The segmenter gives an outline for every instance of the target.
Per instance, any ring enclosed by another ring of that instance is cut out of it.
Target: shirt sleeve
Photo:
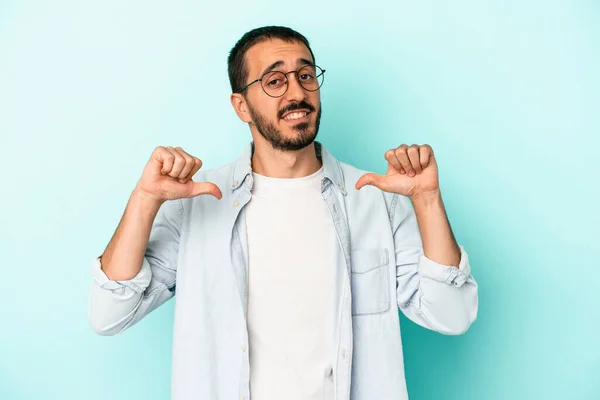
[[[408,197],[395,194],[390,200],[390,219],[394,236],[396,264],[396,274],[397,304],[403,314],[419,325],[441,333],[455,335],[464,333],[476,318],[478,310],[478,286],[471,272],[468,255],[464,247],[460,244],[460,265],[454,266],[440,264],[428,258],[424,255],[420,233],[415,212]]]
[[[139,321],[145,316],[175,295],[176,272],[182,217],[183,212],[181,200],[172,200],[162,204],[153,222],[147,247],[144,256],[141,269],[136,276],[129,280],[116,281],[109,279],[102,269],[100,256],[95,256],[91,261],[91,272],[92,278],[88,307],[88,316],[90,324],[96,333],[103,335],[114,335],[119,334]]]

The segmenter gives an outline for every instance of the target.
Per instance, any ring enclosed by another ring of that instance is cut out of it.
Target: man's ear
[[[231,103],[236,113],[240,119],[244,122],[248,123],[252,122],[252,121],[246,100],[241,93],[233,93],[230,97]]]

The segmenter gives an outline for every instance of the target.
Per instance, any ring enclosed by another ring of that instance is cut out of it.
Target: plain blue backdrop
[[[120,337],[100,337],[92,332],[86,317],[90,260],[103,251],[119,221],[128,198],[152,150],[159,145],[181,146],[212,169],[233,159],[251,138],[247,127],[239,121],[229,103],[226,54],[245,31],[272,23],[290,26],[309,37],[318,64],[328,70],[322,90],[323,116],[319,138],[337,158],[373,172],[385,173],[384,151],[404,143],[432,144],[439,163],[442,192],[456,237],[470,253],[474,274],[480,285],[480,317],[465,335],[448,338],[401,319],[410,399],[600,399],[600,355],[598,335],[600,315],[599,272],[598,152],[600,127],[600,4],[596,1],[449,1],[288,2],[259,0],[252,2],[138,1],[4,1],[0,2],[0,156],[1,164],[0,263],[2,282],[0,309],[0,399],[164,399],[169,398],[173,301],[168,302]]]

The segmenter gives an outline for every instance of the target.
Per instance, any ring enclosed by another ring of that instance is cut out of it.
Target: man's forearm
[[[414,198],[411,199],[416,215],[423,244],[424,253],[426,257],[442,265],[458,266],[460,261],[460,250],[451,229],[442,199],[440,191],[436,192]]]
[[[122,218],[113,236],[101,258],[102,269],[110,280],[129,280],[136,276],[142,267],[144,254],[147,247],[151,229],[154,220],[162,203],[158,202],[154,199],[145,195],[136,188],[131,195]]]

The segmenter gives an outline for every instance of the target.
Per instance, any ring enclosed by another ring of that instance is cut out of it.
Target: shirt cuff
[[[142,267],[136,276],[129,280],[119,280],[121,281],[110,280],[101,268],[101,256],[96,256],[91,263],[91,269],[94,280],[99,287],[109,290],[115,294],[123,295],[127,288],[129,288],[138,294],[143,293],[150,283],[152,276],[151,267],[144,256]]]
[[[459,287],[463,285],[471,275],[471,271],[468,258],[468,255],[462,245],[459,245],[460,251],[460,261],[458,267],[440,264],[428,258],[423,253],[419,259],[419,263],[418,272],[421,277],[427,278]]]

